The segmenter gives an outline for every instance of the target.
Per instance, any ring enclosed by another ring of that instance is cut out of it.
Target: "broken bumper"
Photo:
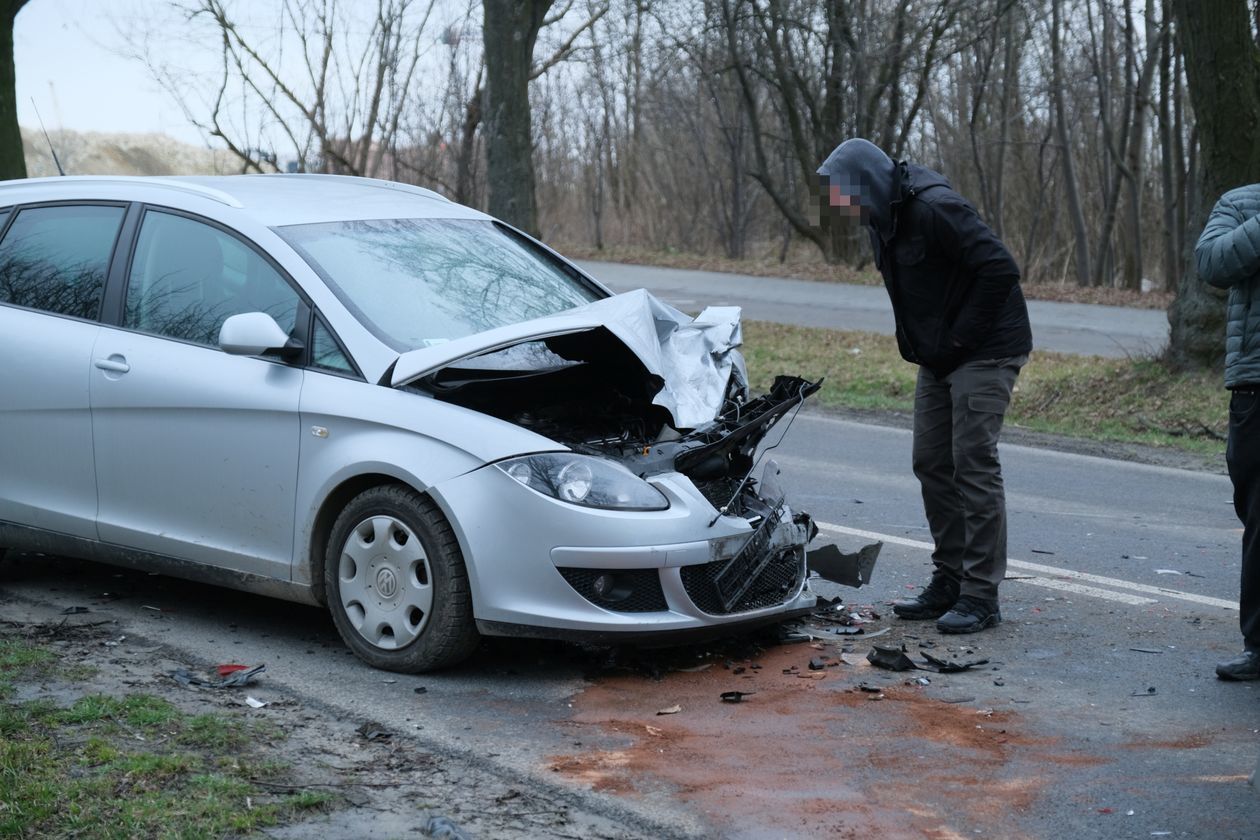
[[[816,601],[807,584],[806,545],[814,530],[807,517],[796,515],[785,505],[778,506],[772,523],[719,515],[688,478],[674,472],[652,477],[651,482],[669,499],[669,510],[646,512],[613,511],[577,507],[531,492],[496,468],[478,470],[430,489],[454,526],[466,559],[478,627],[485,633],[572,638],[638,640],[697,634],[713,628],[726,633],[738,627],[779,620],[810,610]]]

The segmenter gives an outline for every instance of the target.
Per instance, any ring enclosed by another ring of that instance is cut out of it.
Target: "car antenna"
[[[66,174],[60,162],[52,142],[45,127],[37,106],[33,96],[31,100],[34,108],[44,136],[49,146],[53,161],[57,169],[59,175],[64,177]]]

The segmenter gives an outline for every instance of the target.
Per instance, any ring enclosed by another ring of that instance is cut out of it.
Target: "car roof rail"
[[[86,182],[104,185],[114,184],[134,186],[147,186],[178,191],[207,198],[230,207],[241,209],[245,206],[238,199],[225,191],[190,181],[172,180],[159,177],[137,176],[52,176],[46,177],[14,180],[0,183],[0,189],[26,186],[31,184],[54,185],[67,185]]]
[[[366,186],[403,192],[444,202],[451,203],[449,198],[433,190],[419,186],[386,180],[359,176],[342,175],[323,173],[267,173],[260,177],[277,177],[289,179],[295,178],[347,182],[347,181]]]

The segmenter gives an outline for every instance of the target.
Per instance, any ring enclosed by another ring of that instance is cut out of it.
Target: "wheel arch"
[[[312,588],[320,603],[327,606],[327,595],[324,580],[325,566],[328,543],[336,519],[349,502],[363,492],[378,486],[395,485],[406,487],[437,502],[426,489],[393,475],[372,472],[354,476],[346,479],[332,489],[325,497],[312,523],[307,550],[307,560]],[[456,539],[462,556],[466,556],[460,535],[456,531]],[[438,508],[449,521],[449,512],[438,503]]]

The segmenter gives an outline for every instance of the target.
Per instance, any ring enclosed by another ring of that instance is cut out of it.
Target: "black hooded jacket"
[[[893,306],[899,347],[902,357],[943,377],[965,362],[1025,355],[1031,351],[1032,339],[1026,304],[1019,285],[1020,271],[1008,251],[971,205],[939,173],[915,164],[895,163],[869,141],[854,139],[839,145],[819,170],[825,187],[835,185],[858,198],[864,223],[869,226],[876,264],[883,277]]]

